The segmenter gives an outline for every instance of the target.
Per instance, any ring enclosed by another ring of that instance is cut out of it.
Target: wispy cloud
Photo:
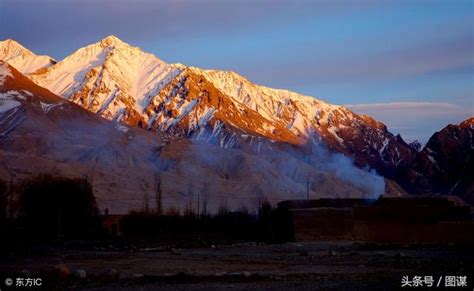
[[[263,75],[263,81],[268,84],[277,83],[286,84],[290,86],[301,85],[311,82],[316,83],[328,83],[339,84],[349,82],[371,80],[371,81],[392,80],[399,78],[411,78],[434,73],[466,71],[470,72],[474,71],[474,45],[471,31],[463,31],[428,42],[420,44],[407,44],[403,47],[391,48],[386,48],[380,51],[376,51],[369,47],[363,53],[351,53],[351,50],[327,55],[316,54],[317,48],[313,48],[309,51],[298,51],[288,58],[286,63],[282,61],[263,64],[257,61],[248,69],[254,76]]]
[[[440,113],[445,114],[451,114],[454,112],[458,113],[471,111],[472,114],[472,108],[467,108],[454,104],[442,102],[389,102],[387,103],[380,103],[358,104],[346,104],[346,106],[355,110],[386,110],[390,111],[407,110],[418,110],[432,114],[436,114]]]
[[[426,142],[431,135],[436,131],[438,131],[449,124],[457,124],[469,117],[474,116],[474,108],[472,105],[462,106],[445,102],[391,102],[387,103],[355,104],[346,104],[345,106],[358,113],[363,114],[367,114],[385,123],[392,132],[401,134],[407,141],[418,140]]]

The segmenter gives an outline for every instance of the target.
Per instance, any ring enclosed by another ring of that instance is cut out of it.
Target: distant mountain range
[[[467,159],[465,164],[450,151],[439,151],[435,159],[432,152],[435,138],[439,140],[435,145],[443,147],[449,135],[436,134],[420,152],[408,144],[400,137],[389,132],[384,124],[368,116],[357,114],[342,106],[332,105],[315,98],[284,90],[277,90],[254,84],[236,73],[227,71],[205,70],[178,64],[168,64],[153,55],[125,43],[111,35],[96,43],[80,49],[58,62],[48,56],[37,56],[13,40],[0,41],[0,58],[18,70],[39,86],[104,118],[133,128],[137,127],[155,133],[156,137],[209,144],[220,148],[236,150],[252,156],[263,155],[270,152],[281,153],[291,151],[291,156],[297,156],[297,160],[315,156],[315,148],[325,147],[332,153],[340,153],[351,159],[358,168],[373,169],[388,179],[395,180],[407,190],[414,193],[436,193],[457,195],[469,201],[473,194],[473,178],[455,169],[471,166],[473,159]],[[453,128],[460,128],[464,138],[453,145],[469,155],[473,152],[473,131],[472,118]],[[449,179],[438,179],[440,172],[448,172]],[[453,158],[455,166],[451,165]]]

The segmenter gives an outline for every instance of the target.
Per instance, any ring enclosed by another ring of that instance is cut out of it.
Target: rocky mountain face
[[[437,132],[431,137],[426,145],[417,156],[416,159],[407,172],[404,183],[406,187],[415,193],[437,193],[455,195],[474,205],[474,118],[470,118],[457,125],[449,125]]]
[[[161,184],[163,205],[165,209],[176,207],[182,210],[190,208],[197,213],[197,205],[206,205],[206,211],[215,211],[220,207],[235,209],[246,207],[253,212],[265,198],[273,203],[286,199],[328,197],[371,197],[384,193],[384,180],[380,177],[354,167],[349,160],[340,155],[336,156],[321,150],[309,160],[302,158],[297,151],[292,151],[290,145],[274,142],[272,150],[263,150],[258,154],[251,151],[225,147],[165,133],[153,132],[105,119],[37,85],[6,63],[0,62],[0,179],[16,181],[41,173],[71,177],[86,177],[91,181],[100,210],[108,208],[111,213],[125,213],[132,209],[141,209],[146,205],[153,209],[156,204],[157,182]]]
[[[128,125],[209,142],[225,147],[248,148],[258,152],[262,147],[269,148],[277,141],[309,148],[315,143],[323,144],[332,150],[350,156],[360,167],[369,166],[388,177],[395,178],[403,168],[414,159],[415,153],[400,137],[393,136],[384,125],[368,116],[358,115],[344,107],[329,104],[317,99],[284,90],[278,90],[256,85],[234,72],[207,70],[176,64],[167,64],[153,55],[131,46],[112,35],[98,42],[80,49],[55,65],[35,72],[29,76],[37,84],[81,106],[110,120],[115,120]]]
[[[17,42],[10,39],[6,39],[8,40],[0,41],[0,60],[6,61],[20,71],[25,74],[30,74],[38,70],[49,67],[56,63],[54,59],[48,56],[36,55],[32,52],[21,45]]]

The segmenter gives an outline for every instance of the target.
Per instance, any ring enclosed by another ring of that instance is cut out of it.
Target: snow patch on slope
[[[6,64],[2,63],[0,63],[0,86],[3,85],[3,84],[7,77],[12,77],[12,75],[9,69]]]
[[[49,113],[54,108],[63,104],[62,102],[56,103],[50,103],[52,104],[45,103],[41,101],[40,100],[40,105],[42,109],[45,114]]]
[[[21,104],[18,100],[14,100],[14,98],[20,98],[17,96],[21,96],[20,92],[14,91],[9,91],[4,93],[0,93],[0,114],[2,114],[22,105]]]
[[[115,128],[119,131],[124,132],[122,133],[126,133],[128,132],[128,128],[127,127],[122,125],[118,123],[115,126]]]
[[[337,129],[338,131],[337,127],[332,126],[328,128],[328,132],[334,137],[335,137],[338,142],[342,145],[344,145],[344,141],[338,134]]]

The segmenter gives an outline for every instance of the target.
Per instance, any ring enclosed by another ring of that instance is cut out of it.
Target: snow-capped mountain
[[[7,62],[21,72],[25,74],[30,74],[36,71],[41,69],[46,68],[56,63],[54,59],[48,56],[40,55],[36,55],[32,52],[21,45],[17,42],[10,39],[6,39],[8,40],[0,41],[0,60],[8,61]]]
[[[262,156],[279,161],[278,167],[290,167],[281,158],[302,160],[316,164],[320,143],[334,152],[341,153],[349,157],[360,167],[374,168],[386,177],[395,179],[407,189],[414,192],[429,192],[452,193],[472,200],[472,184],[467,184],[456,174],[464,156],[472,154],[472,120],[463,123],[460,130],[449,128],[435,135],[422,151],[406,144],[400,136],[395,136],[388,131],[385,125],[368,116],[357,114],[342,106],[332,105],[318,99],[285,90],[279,90],[257,85],[236,73],[228,71],[207,70],[176,64],[167,64],[155,56],[125,43],[112,35],[98,42],[80,49],[56,64],[49,63],[36,70],[21,64],[36,64],[34,54],[11,41],[3,56],[9,64],[16,62],[15,56],[24,56],[18,64],[28,75],[30,79],[40,86],[48,89],[87,110],[112,121],[158,133],[149,136],[173,143],[173,150],[165,155],[173,161],[168,163],[176,166],[176,151],[190,159],[201,160],[205,157],[203,163],[217,167],[214,173],[225,180],[236,173],[222,173],[231,163],[225,157],[216,162],[209,156],[209,147],[204,155],[194,141],[203,141],[207,144],[214,144],[228,155],[233,152],[225,152],[229,148],[251,157]],[[296,183],[284,180],[293,187],[271,188],[271,192],[289,194],[295,192]],[[1,100],[4,112],[17,107],[18,99]],[[246,171],[259,176],[261,166],[252,162]],[[468,149],[465,143],[457,143],[460,139],[469,140]],[[222,156],[223,152],[214,149],[213,155]],[[189,157],[191,147],[197,156]],[[191,167],[180,165],[180,172]],[[439,183],[446,186],[425,187]],[[263,183],[256,180],[254,188]],[[271,177],[279,177],[279,173],[272,173]],[[4,72],[1,82],[9,75]],[[298,174],[299,183],[305,179]],[[269,160],[258,160],[264,164]],[[466,154],[452,155],[457,152]]]
[[[29,75],[34,82],[79,105],[110,120],[116,120],[125,124],[211,142],[224,147],[251,147],[258,151],[264,146],[268,148],[276,141],[297,145],[306,145],[315,142],[324,144],[333,150],[352,157],[358,165],[371,167],[393,178],[400,169],[413,160],[415,152],[399,137],[393,136],[383,124],[367,116],[359,115],[342,106],[332,105],[318,99],[284,90],[278,90],[256,85],[234,72],[199,69],[178,64],[167,64],[155,56],[127,44],[112,35],[96,43],[80,49],[56,64]]]
[[[309,197],[370,197],[381,194],[384,190],[384,179],[359,169],[336,157],[323,153],[318,156],[318,163],[310,163],[288,151],[276,149],[272,152],[258,154],[238,149],[230,149],[207,143],[196,143],[188,139],[161,134],[107,120],[37,85],[6,63],[0,61],[0,179],[17,181],[41,173],[71,177],[87,177],[91,181],[100,210],[108,208],[111,213],[126,213],[131,209],[139,209],[143,207],[145,199],[151,206],[155,205],[156,182],[157,176],[161,177],[164,209],[175,207],[182,210],[189,207],[194,209],[205,202],[210,212],[224,206],[234,210],[245,206],[253,212],[263,198],[275,203],[285,199],[305,198],[309,189]],[[307,188],[307,181],[311,181],[311,188]],[[204,197],[207,201],[196,202]]]
[[[142,119],[141,114],[149,99],[154,95],[180,72],[179,66],[168,65],[153,55],[145,53],[136,47],[129,46],[112,35],[98,42],[80,49],[48,69],[31,76],[33,81],[59,95],[80,105],[89,110],[109,119],[119,120],[127,124],[133,124]]]
[[[238,103],[242,104],[276,123],[276,128],[285,130],[297,138],[297,143],[304,144],[313,139],[320,141],[336,151],[352,157],[358,165],[363,166],[368,165],[386,174],[398,167],[402,168],[413,159],[413,153],[411,149],[399,136],[392,135],[382,123],[375,120],[369,116],[357,114],[342,106],[332,105],[312,97],[299,94],[286,90],[278,90],[254,84],[245,78],[233,72],[210,70],[198,70],[219,89]]]

